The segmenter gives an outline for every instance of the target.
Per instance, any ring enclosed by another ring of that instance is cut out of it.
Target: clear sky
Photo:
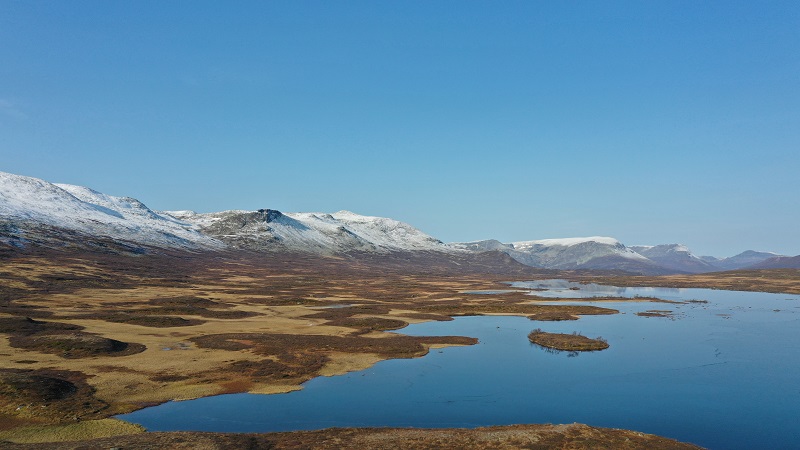
[[[0,2],[0,170],[89,187],[111,194],[136,197],[154,209],[224,210],[270,208],[285,211],[348,211],[400,219],[446,242],[494,238],[504,241],[599,235],[613,236],[628,244],[686,243],[696,254],[729,256],[749,248],[800,255],[800,2],[794,1],[311,1],[4,1]]]

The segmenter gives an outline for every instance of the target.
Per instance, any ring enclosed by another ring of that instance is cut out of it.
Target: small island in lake
[[[550,349],[568,351],[595,351],[607,349],[609,345],[606,340],[600,337],[594,339],[581,335],[576,332],[571,334],[557,333],[549,333],[537,328],[527,335],[531,343]]]

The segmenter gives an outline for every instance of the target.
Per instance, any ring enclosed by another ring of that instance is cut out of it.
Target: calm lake
[[[653,296],[670,300],[704,300],[708,303],[601,302],[596,304],[620,310],[622,314],[607,316],[586,316],[575,322],[534,322],[522,317],[492,316],[462,317],[450,322],[433,322],[411,325],[400,331],[409,335],[457,335],[478,337],[478,345],[433,350],[423,358],[383,361],[368,369],[334,377],[320,377],[307,382],[301,391],[275,395],[232,394],[164,404],[117,417],[145,426],[150,431],[193,430],[229,432],[258,432],[317,429],[331,427],[469,427],[526,423],[584,423],[594,426],[630,429],[678,439],[714,449],[755,448],[800,448],[800,296],[700,289],[629,288],[573,284],[560,280],[512,283],[515,289],[550,289],[531,293],[541,297],[575,298],[575,303],[590,303],[592,296]],[[578,354],[551,353],[529,343],[526,336],[533,328],[568,333],[575,331],[592,338],[602,336],[611,345],[608,350]],[[646,310],[672,310],[673,318],[635,316]]]

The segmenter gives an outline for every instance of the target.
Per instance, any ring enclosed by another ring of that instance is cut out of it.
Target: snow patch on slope
[[[511,244],[518,249],[524,249],[539,245],[540,246],[571,246],[589,242],[595,242],[601,244],[615,246],[622,244],[615,238],[598,236],[594,236],[592,237],[580,237],[570,238],[548,239],[515,242]]]
[[[222,243],[199,232],[196,226],[157,214],[135,199],[127,197],[117,197],[104,194],[85,187],[62,184],[54,184],[35,178],[0,172],[0,219],[14,222],[17,227],[25,227],[24,223],[39,224],[92,236],[108,238],[113,240],[160,247],[192,249],[205,248],[223,248]]]
[[[420,251],[459,252],[460,250],[443,243],[408,224],[393,219],[361,215],[346,211],[332,213],[282,213],[278,211],[264,209],[256,211],[230,211],[200,214],[184,211],[167,213],[177,218],[195,224],[208,234],[219,238],[236,247],[263,250],[285,250],[329,254],[356,251],[384,253],[395,251]]]
[[[678,272],[694,273],[711,272],[717,269],[708,261],[694,255],[687,246],[680,244],[663,244],[652,246],[634,246],[628,247],[633,250],[662,266]]]
[[[579,265],[585,263],[594,258],[605,256],[616,256],[635,260],[648,261],[645,257],[628,248],[615,238],[598,236],[584,237],[522,241],[509,244],[517,251],[540,255],[546,260],[563,260],[567,254]],[[559,267],[568,264],[565,259],[565,263],[558,263]]]
[[[519,262],[534,267],[553,269],[585,269],[624,270],[640,273],[658,273],[660,270],[652,261],[630,249],[614,238],[599,236],[555,239],[546,239],[514,242],[506,244],[493,240],[462,243],[452,245],[471,251],[500,251],[507,254]]]

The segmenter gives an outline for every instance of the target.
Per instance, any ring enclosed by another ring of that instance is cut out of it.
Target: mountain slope
[[[110,241],[157,247],[191,250],[223,248],[223,243],[200,233],[196,226],[156,213],[137,200],[131,198],[110,196],[84,187],[51,183],[35,178],[0,172],[0,241],[10,245],[23,246],[27,243],[38,243],[44,245],[63,245],[68,242],[72,245],[86,245],[85,239],[105,239]]]
[[[527,263],[541,267],[555,269],[623,270],[634,273],[647,274],[662,274],[668,272],[641,255],[630,249],[614,238],[597,236],[582,238],[551,239],[516,242],[511,244],[516,252],[525,253]]]
[[[90,248],[121,246],[123,250],[141,250],[140,246],[188,250],[217,250],[231,247],[263,251],[288,251],[327,255],[360,252],[376,253],[430,251],[452,254],[465,252],[449,246],[409,225],[392,219],[359,215],[344,210],[333,214],[315,213],[283,213],[273,210],[239,211],[199,214],[190,211],[156,212],[134,198],[111,196],[85,187],[65,184],[55,184],[35,178],[0,172],[0,243],[19,247],[31,244],[54,247],[68,246]]]
[[[737,255],[719,260],[712,263],[720,270],[736,270],[750,267],[761,263],[773,258],[785,256],[773,253],[748,250]]]
[[[580,268],[594,259],[609,256],[646,262],[645,258],[628,249],[616,239],[607,237],[596,237],[536,240],[516,242],[510,244],[516,252],[525,253],[532,265],[540,265],[547,268],[570,269]]]
[[[597,236],[593,237],[554,239],[523,241],[505,244],[495,240],[479,241],[451,245],[472,251],[502,251],[521,263],[539,268],[569,270],[578,269],[607,270],[620,270],[643,274],[661,274],[675,272],[658,265],[628,248],[614,238]]]
[[[332,213],[285,213],[269,209],[199,213],[188,211],[161,212],[152,210],[134,198],[108,195],[85,187],[66,184],[55,184],[35,178],[0,172],[0,244],[13,247],[33,246],[59,248],[65,247],[115,252],[140,253],[152,249],[201,251],[242,249],[260,252],[288,252],[315,255],[374,255],[380,259],[388,255],[398,261],[415,259],[408,255],[414,253],[422,260],[433,258],[440,263],[449,258],[451,264],[461,265],[457,257],[478,261],[472,255],[507,267],[506,256],[520,263],[534,268],[566,270],[619,270],[640,274],[693,273],[746,268],[780,255],[750,251],[725,259],[695,256],[684,246],[677,244],[627,247],[614,238],[597,236],[581,238],[549,239],[505,243],[495,240],[445,244],[410,225],[393,219],[360,215],[347,211]],[[771,261],[767,263],[784,267],[793,261]]]
[[[194,224],[205,233],[219,239],[236,248],[264,251],[291,251],[330,254],[354,252],[370,252],[381,253],[396,252],[429,251],[452,253],[463,251],[449,246],[409,225],[392,219],[359,215],[348,211],[341,211],[333,214],[319,213],[284,213],[275,210],[264,209],[256,211],[227,211],[216,213],[199,214],[189,211],[175,211],[166,213],[180,220]]]
[[[779,269],[783,268],[800,269],[800,255],[792,257],[784,256],[778,256],[767,259],[753,265],[745,267],[747,269]]]
[[[697,273],[710,272],[719,270],[716,266],[694,255],[686,246],[679,244],[665,244],[653,246],[634,246],[628,247],[632,250],[661,266],[678,272],[691,273]]]

